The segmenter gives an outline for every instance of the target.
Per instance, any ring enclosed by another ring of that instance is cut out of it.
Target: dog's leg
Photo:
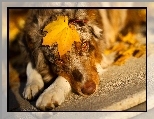
[[[106,71],[109,66],[113,63],[114,59],[114,54],[113,54],[109,56],[108,57],[103,54],[102,53],[102,57],[103,57],[101,62],[99,63],[94,64],[96,65],[96,68],[99,75],[100,76]]]
[[[27,66],[27,71],[26,69],[27,77],[27,81],[26,86],[24,90],[23,95],[25,98],[26,99],[30,100],[34,98],[44,87],[44,83],[42,77],[38,72],[37,70],[32,68],[32,65],[30,61]]]
[[[58,76],[54,83],[52,84],[41,94],[36,103],[36,105],[39,109],[44,110],[52,109],[57,106],[60,105],[61,105],[62,102],[64,102],[65,98],[69,93],[71,91],[71,87],[69,82],[64,78],[62,76]]]
[[[96,63],[96,68],[99,76],[101,77],[101,76],[105,70],[106,69],[103,69],[101,65],[102,64]]]

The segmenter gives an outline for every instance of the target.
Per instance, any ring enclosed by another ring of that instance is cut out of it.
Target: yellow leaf
[[[72,24],[68,24],[68,17],[66,16],[58,16],[56,21],[54,21],[48,24],[43,30],[43,31],[47,31],[48,32],[44,38],[43,37],[43,41],[42,45],[47,45],[52,46],[52,44],[57,43],[58,45],[58,51],[60,56],[64,55],[68,50],[69,52],[71,48],[73,43],[75,42],[73,41],[80,42],[81,42],[80,39],[78,32],[76,30],[74,25]]]

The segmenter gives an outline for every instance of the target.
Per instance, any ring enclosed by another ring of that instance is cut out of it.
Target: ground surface
[[[108,68],[108,72],[107,70],[102,76],[101,79],[100,88],[99,86],[98,92],[88,97],[84,97],[71,93],[63,104],[51,111],[107,111],[126,110],[130,108],[146,101],[146,59],[145,55],[140,58],[131,58],[122,66],[118,66],[114,65]],[[34,106],[35,108],[35,100],[31,102],[31,104],[22,98],[22,93],[25,83],[26,82],[22,82],[22,86],[21,84],[20,89],[19,93],[17,88],[12,94],[12,91],[10,91],[9,102],[9,107],[10,111],[17,111],[27,110],[32,111],[36,109],[32,107]],[[146,111],[146,105],[144,105],[144,108],[139,109],[135,109],[138,110],[142,111]]]

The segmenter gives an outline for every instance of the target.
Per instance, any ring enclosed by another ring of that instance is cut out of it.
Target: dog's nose
[[[94,81],[90,80],[91,81],[87,81],[84,85],[81,90],[82,93],[86,95],[90,95],[94,93],[96,89],[96,85]]]

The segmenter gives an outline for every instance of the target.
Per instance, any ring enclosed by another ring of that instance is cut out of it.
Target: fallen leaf
[[[59,44],[58,45],[58,51],[60,56],[64,55],[66,52],[71,50],[72,44],[75,42],[73,41],[80,42],[81,42],[80,39],[78,32],[76,30],[75,26],[72,24],[68,24],[68,17],[66,16],[58,16],[56,21],[54,21],[48,24],[48,25],[42,30],[47,32],[46,36],[43,38],[43,42],[42,45],[47,45],[51,46],[55,43]]]

